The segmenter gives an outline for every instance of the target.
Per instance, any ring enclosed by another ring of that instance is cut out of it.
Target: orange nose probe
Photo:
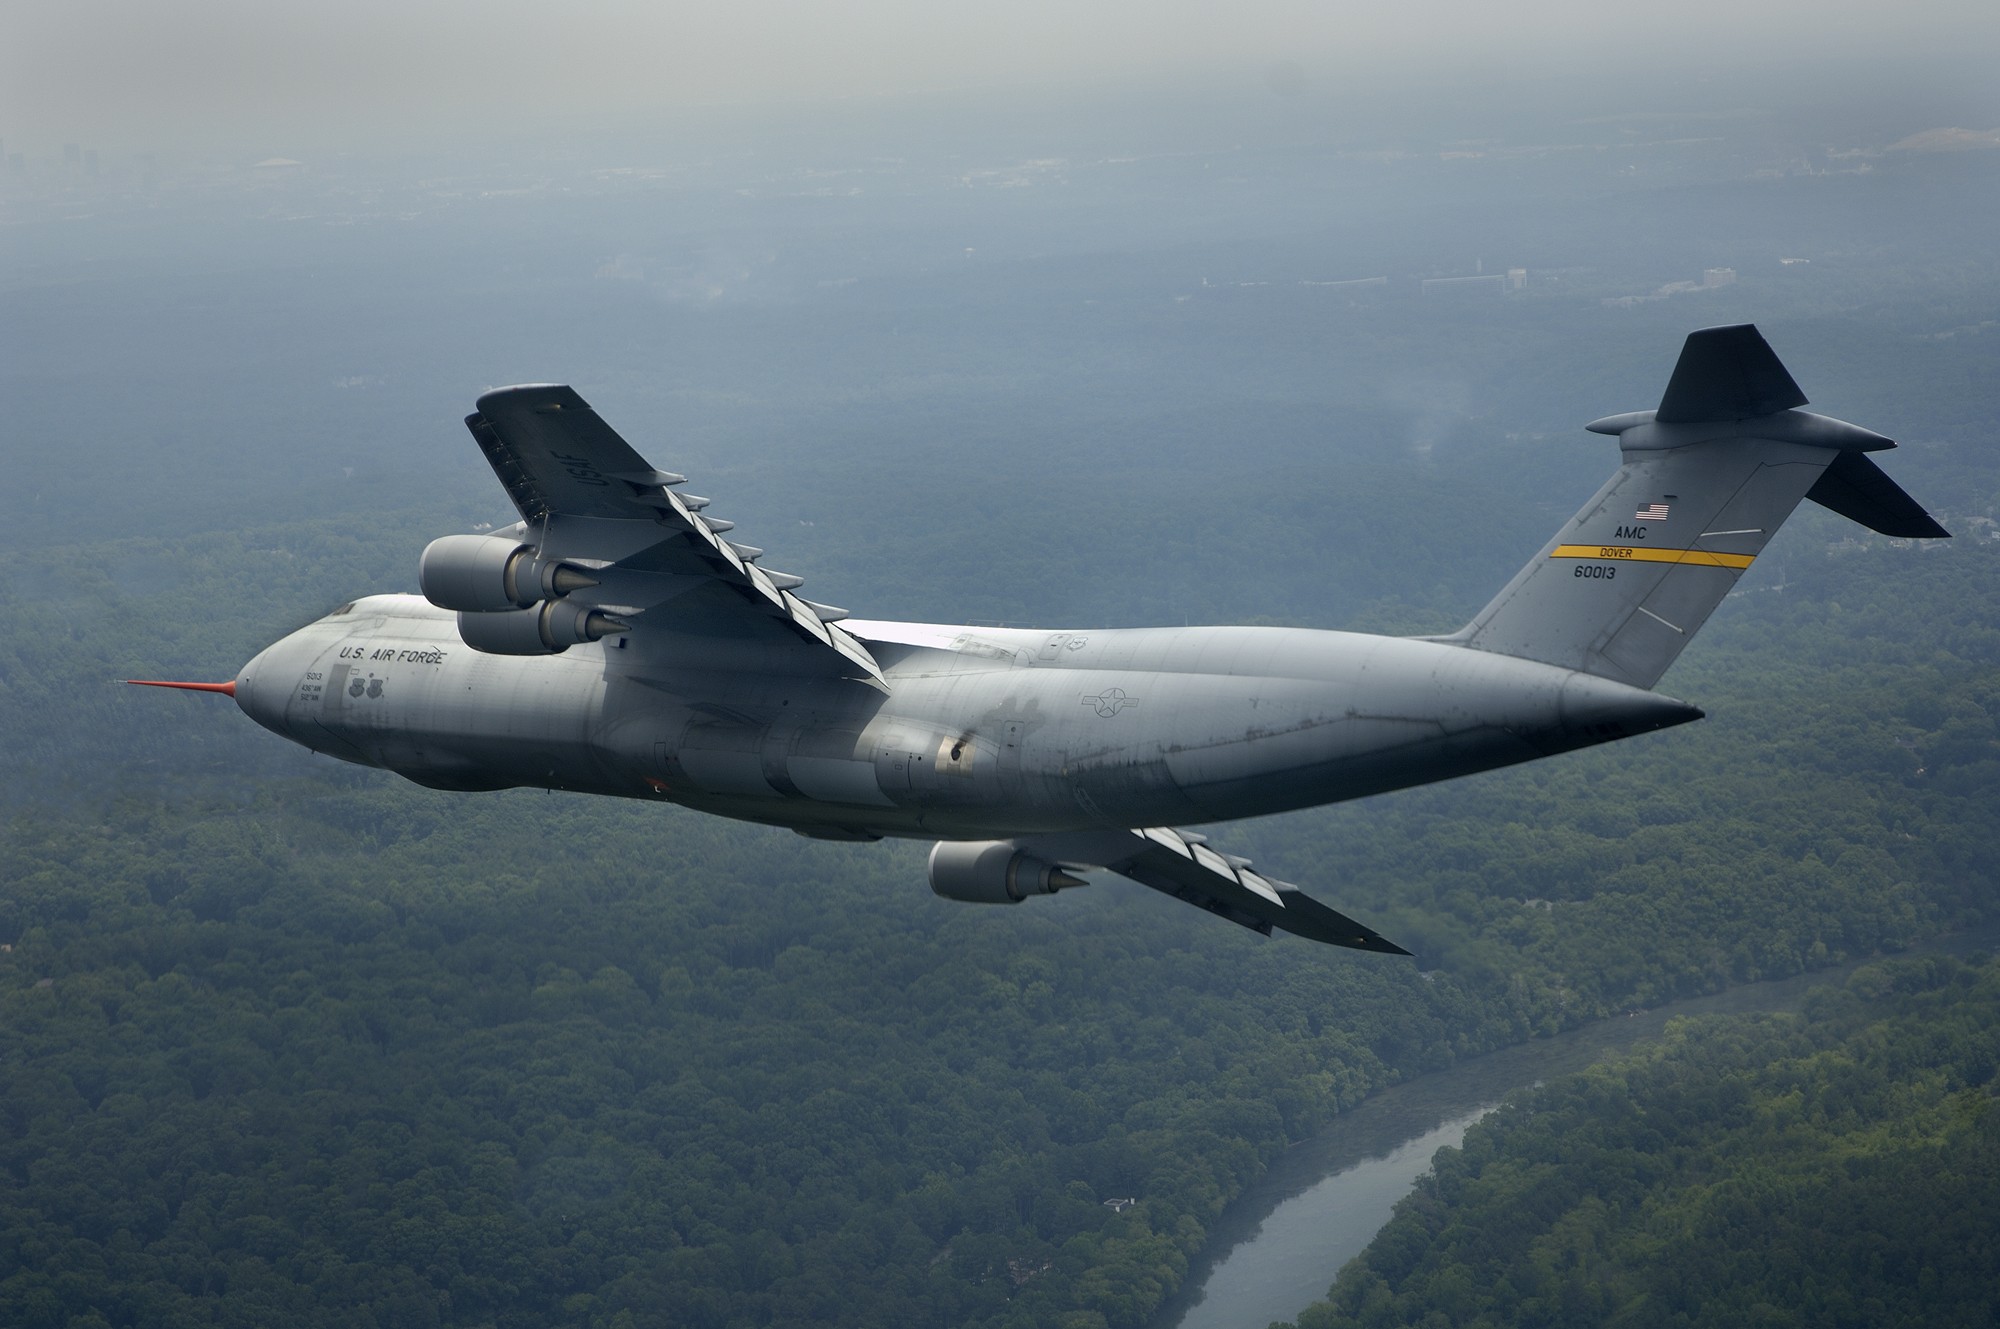
[[[232,680],[220,683],[143,680],[123,680],[129,684],[223,694],[234,698],[236,690],[236,682]]]

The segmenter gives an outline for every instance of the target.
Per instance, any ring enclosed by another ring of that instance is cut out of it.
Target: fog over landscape
[[[1694,7],[1606,15],[1587,6],[848,6],[48,4],[0,22],[0,774],[0,1325],[1150,1325],[1179,1310],[1265,1178],[1377,1092],[1700,996],[1833,975],[1773,1015],[1702,1015],[1472,1127],[1353,1265],[1320,1269],[1300,1325],[1592,1322],[1989,1323],[2000,1300],[1999,970],[1980,948],[1926,949],[1994,925],[2000,796],[2000,79],[2000,15],[1978,5]],[[1116,880],[1001,910],[937,899],[916,844],[831,845],[665,806],[526,789],[453,795],[292,748],[216,698],[122,687],[125,677],[226,679],[263,646],[362,593],[411,590],[428,540],[514,519],[461,420],[494,385],[569,382],[655,465],[676,471],[813,593],[869,618],[1070,627],[1247,623],[1420,635],[1456,629],[1597,489],[1617,451],[1583,422],[1655,406],[1689,330],[1754,321],[1819,410],[1897,439],[1882,463],[1954,536],[1893,540],[1807,504],[1660,683],[1706,721],[1503,772],[1209,831],[1417,952],[1415,962],[1266,939]]]
[[[1789,0],[1746,8],[1707,0],[1672,6],[1606,8],[1568,0],[1498,7],[1446,0],[1390,6],[1333,6],[1278,0],[1223,6],[1187,0],[931,5],[902,0],[768,0],[733,6],[607,0],[556,9],[522,0],[430,0],[416,5],[369,0],[335,8],[207,0],[161,6],[136,0],[22,0],[9,8],[8,40],[0,59],[0,122],[22,137],[94,136],[122,148],[158,148],[154,135],[242,144],[266,133],[333,144],[360,136],[402,138],[497,125],[516,137],[544,123],[709,106],[736,111],[973,90],[1017,89],[1028,100],[1149,82],[1163,94],[1220,80],[1272,78],[1282,92],[1310,89],[1384,97],[1405,90],[1448,101],[1467,86],[1532,91],[1545,82],[1597,89],[1609,100],[1661,70],[1761,69],[1780,75],[1844,65],[1907,69],[1910,61],[1961,60],[1968,88],[2000,39],[2000,20],[1988,6],[1952,0],[1893,6]],[[1867,78],[1862,69],[1841,68],[1841,79]]]

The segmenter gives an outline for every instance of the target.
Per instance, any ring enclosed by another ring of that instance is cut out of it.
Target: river
[[[1810,988],[1839,981],[1865,960],[1838,968],[1742,987],[1580,1027],[1560,1035],[1500,1050],[1380,1092],[1338,1118],[1322,1134],[1287,1151],[1264,1177],[1235,1201],[1215,1224],[1180,1293],[1164,1304],[1151,1329],[1261,1329],[1272,1322],[1290,1320],[1326,1293],[1336,1273],[1372,1240],[1441,1146],[1458,1144],[1467,1129],[1513,1091],[1577,1070],[1659,1036],[1672,1018],[1795,1009]],[[1903,954],[1961,953],[1990,949],[2000,938],[2000,928],[1930,942]]]

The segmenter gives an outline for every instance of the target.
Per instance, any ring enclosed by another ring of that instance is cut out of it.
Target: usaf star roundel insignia
[[[1081,697],[1081,704],[1093,707],[1099,716],[1108,718],[1116,716],[1122,709],[1140,704],[1138,699],[1130,696],[1121,688],[1115,686],[1104,690],[1100,695]]]

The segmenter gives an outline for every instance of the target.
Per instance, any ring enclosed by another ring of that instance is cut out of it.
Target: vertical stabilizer
[[[1619,437],[1623,464],[1604,486],[1464,629],[1445,640],[1478,649],[1555,664],[1650,689],[1803,498],[1812,497],[1835,511],[1898,535],[1933,537],[1949,534],[1862,453],[1895,447],[1891,440],[1844,422],[1795,409],[1806,400],[1754,325],[1702,329],[1689,335],[1659,409],[1600,419],[1587,428]]]

